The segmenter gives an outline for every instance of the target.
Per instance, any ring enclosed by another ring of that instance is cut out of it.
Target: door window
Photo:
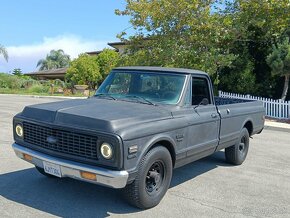
[[[197,105],[201,103],[203,99],[207,99],[208,100],[208,104],[211,104],[211,102],[209,90],[208,82],[206,78],[193,77],[192,80],[192,105]]]

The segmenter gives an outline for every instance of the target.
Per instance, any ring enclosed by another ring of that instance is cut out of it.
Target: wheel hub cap
[[[162,162],[158,161],[153,163],[148,172],[146,178],[146,189],[149,194],[154,194],[152,193],[157,192],[162,184],[164,177],[164,166]]]

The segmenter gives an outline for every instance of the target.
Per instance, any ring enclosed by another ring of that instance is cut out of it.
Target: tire
[[[55,176],[50,174],[46,173],[43,168],[36,166],[35,165],[36,170],[43,175],[50,178],[59,178]]]
[[[133,183],[127,185],[124,189],[124,196],[130,204],[139,208],[144,209],[148,209],[158,205],[167,191],[169,187],[171,181],[172,175],[172,160],[171,156],[169,152],[165,147],[161,146],[157,146],[148,152],[142,159],[139,165],[137,174],[135,179]]]
[[[226,161],[231,164],[236,165],[240,165],[245,161],[249,148],[249,133],[247,129],[245,128],[244,127],[241,131],[240,136],[238,142],[234,145],[225,149],[225,153]]]

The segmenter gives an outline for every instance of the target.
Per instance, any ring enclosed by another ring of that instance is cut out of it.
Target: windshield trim
[[[187,89],[187,85],[188,81],[187,83],[189,75],[187,74],[185,74],[185,78],[181,93],[179,98],[176,104],[174,105],[179,105],[181,102],[186,93]]]

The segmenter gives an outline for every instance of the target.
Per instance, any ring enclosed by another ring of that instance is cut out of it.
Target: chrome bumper
[[[61,177],[68,177],[88,182],[102,185],[114,188],[122,188],[126,186],[129,175],[127,171],[117,171],[109,170],[102,168],[88,165],[55,157],[38,152],[14,143],[12,146],[16,155],[20,158],[29,162],[43,169],[43,161],[55,164],[60,166],[61,172]],[[86,179],[81,176],[81,172],[85,172],[92,173],[96,175],[96,180],[92,180]],[[27,160],[24,158],[24,154],[32,156],[32,160]]]

